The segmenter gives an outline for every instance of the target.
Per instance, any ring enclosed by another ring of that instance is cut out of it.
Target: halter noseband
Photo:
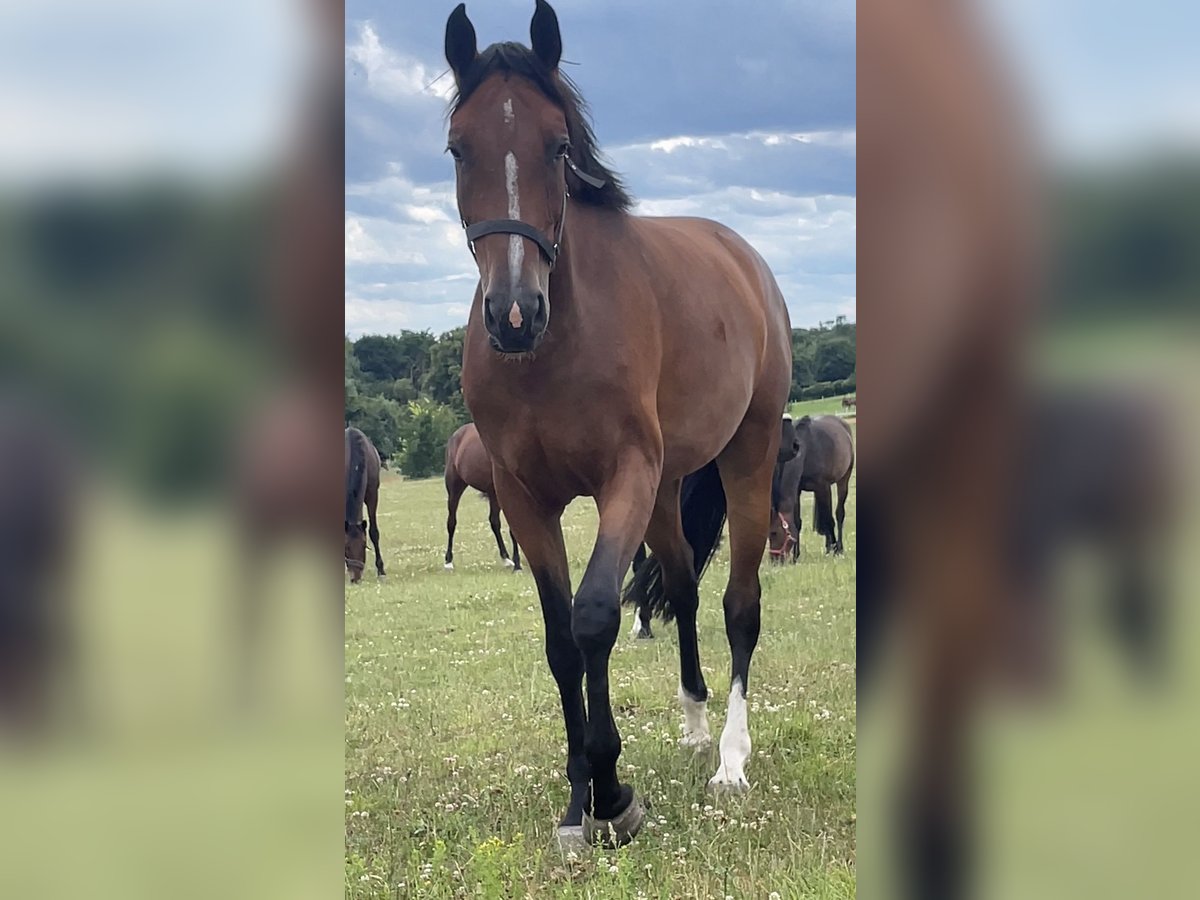
[[[781,512],[777,512],[777,515],[784,532],[785,538],[782,546],[777,550],[769,547],[769,554],[774,557],[782,557],[797,543],[795,538],[791,532],[787,520]]]
[[[570,195],[569,188],[564,191],[562,208],[555,237],[553,243],[537,229],[525,222],[514,219],[498,219],[486,220],[469,225],[463,219],[462,223],[471,253],[476,256],[474,244],[477,239],[490,234],[514,234],[531,240],[539,247],[553,268],[557,259],[565,222],[567,202]],[[603,188],[606,182],[602,179],[598,179],[579,170],[569,157],[563,157],[566,164],[580,180],[596,189]]]

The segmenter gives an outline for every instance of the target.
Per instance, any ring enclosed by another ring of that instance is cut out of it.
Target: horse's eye
[[[456,162],[461,162],[462,158],[461,153],[456,147],[452,146],[448,146],[446,150],[452,157]]]
[[[556,158],[561,159],[566,158],[571,148],[571,145],[569,141],[564,140],[559,145],[556,151]]]

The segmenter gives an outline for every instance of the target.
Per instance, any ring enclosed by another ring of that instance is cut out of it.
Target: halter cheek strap
[[[796,544],[796,538],[792,535],[789,524],[784,516],[781,512],[777,512],[778,518],[783,530],[785,537],[783,544],[778,550],[769,548],[769,552],[771,556],[782,557]]]
[[[492,234],[514,234],[533,241],[540,249],[549,262],[552,270],[556,261],[564,227],[568,200],[570,193],[568,189],[564,191],[562,208],[555,237],[552,242],[540,231],[527,223],[514,219],[498,219],[486,220],[469,225],[464,220],[462,223],[473,257],[475,253],[474,242],[484,236]],[[580,171],[569,157],[563,157],[566,165],[580,180],[596,189],[602,188],[606,182]]]

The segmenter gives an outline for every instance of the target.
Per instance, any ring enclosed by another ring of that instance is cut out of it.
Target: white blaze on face
[[[511,150],[505,155],[505,175],[508,204],[508,218],[515,220],[520,220],[520,204],[518,186],[518,168],[516,158]],[[515,294],[522,267],[524,251],[523,239],[518,235],[510,235],[508,260],[510,269],[510,281],[512,289]],[[510,313],[510,317],[521,318],[514,300],[514,312]]]
[[[505,124],[509,126],[513,125],[515,121],[515,115],[513,110],[512,99],[508,97],[503,105],[503,116]]]
[[[679,742],[683,746],[702,748],[708,746],[711,742],[711,737],[707,717],[705,700],[696,700],[691,697],[680,682],[677,695],[682,707],[684,715],[683,734]]]
[[[741,679],[735,678],[730,692],[726,722],[720,741],[721,762],[717,772],[710,781],[710,786],[743,790],[749,787],[744,771],[744,765],[750,754],[751,744],[748,728],[748,710]]]

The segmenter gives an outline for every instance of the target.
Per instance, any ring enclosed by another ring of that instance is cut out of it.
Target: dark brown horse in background
[[[772,485],[772,518],[769,539],[771,556],[780,563],[790,551],[793,562],[799,559],[800,514],[800,491],[808,491],[814,494],[813,528],[825,537],[825,552],[842,553],[846,497],[855,460],[854,446],[850,426],[838,416],[804,416],[794,424],[800,452],[791,460],[777,464]],[[831,488],[836,483],[838,495],[836,515],[832,504]]]
[[[451,437],[447,445],[445,467],[445,481],[448,498],[448,517],[447,522],[448,540],[445,558],[445,569],[453,570],[453,544],[457,521],[457,511],[462,495],[468,487],[478,490],[489,501],[489,523],[496,540],[502,561],[520,571],[519,547],[513,536],[513,557],[511,561],[501,532],[500,508],[493,481],[491,460],[473,423],[469,423],[459,428]]]
[[[790,326],[784,300],[766,263],[740,236],[703,218],[636,218],[620,181],[602,163],[577,90],[559,70],[562,43],[555,11],[539,0],[531,24],[532,49],[508,42],[477,52],[475,31],[462,4],[449,17],[444,48],[458,87],[450,118],[448,150],[454,159],[459,212],[480,274],[466,333],[462,379],[464,396],[492,461],[497,494],[536,581],[544,619],[548,662],[559,688],[567,736],[570,798],[558,832],[565,845],[600,837],[614,844],[631,840],[642,824],[642,806],[616,773],[621,744],[611,708],[608,661],[620,627],[620,584],[644,536],[654,554],[635,579],[633,597],[678,620],[684,745],[701,746],[710,741],[696,631],[697,581],[729,516],[730,576],[723,603],[732,664],[727,718],[712,787],[745,790],[750,746],[746,693],[750,663],[760,630],[760,566],[769,527],[770,486],[791,372]],[[577,591],[573,591],[560,519],[568,502],[581,495],[595,498],[599,514],[598,539]]]
[[[345,430],[345,541],[344,550],[345,562],[352,584],[360,581],[365,567],[368,520],[359,519],[365,502],[369,519],[369,534],[374,550],[377,574],[381,577],[385,575],[383,559],[379,544],[377,513],[381,466],[380,456],[371,441],[358,428],[350,427]]]

